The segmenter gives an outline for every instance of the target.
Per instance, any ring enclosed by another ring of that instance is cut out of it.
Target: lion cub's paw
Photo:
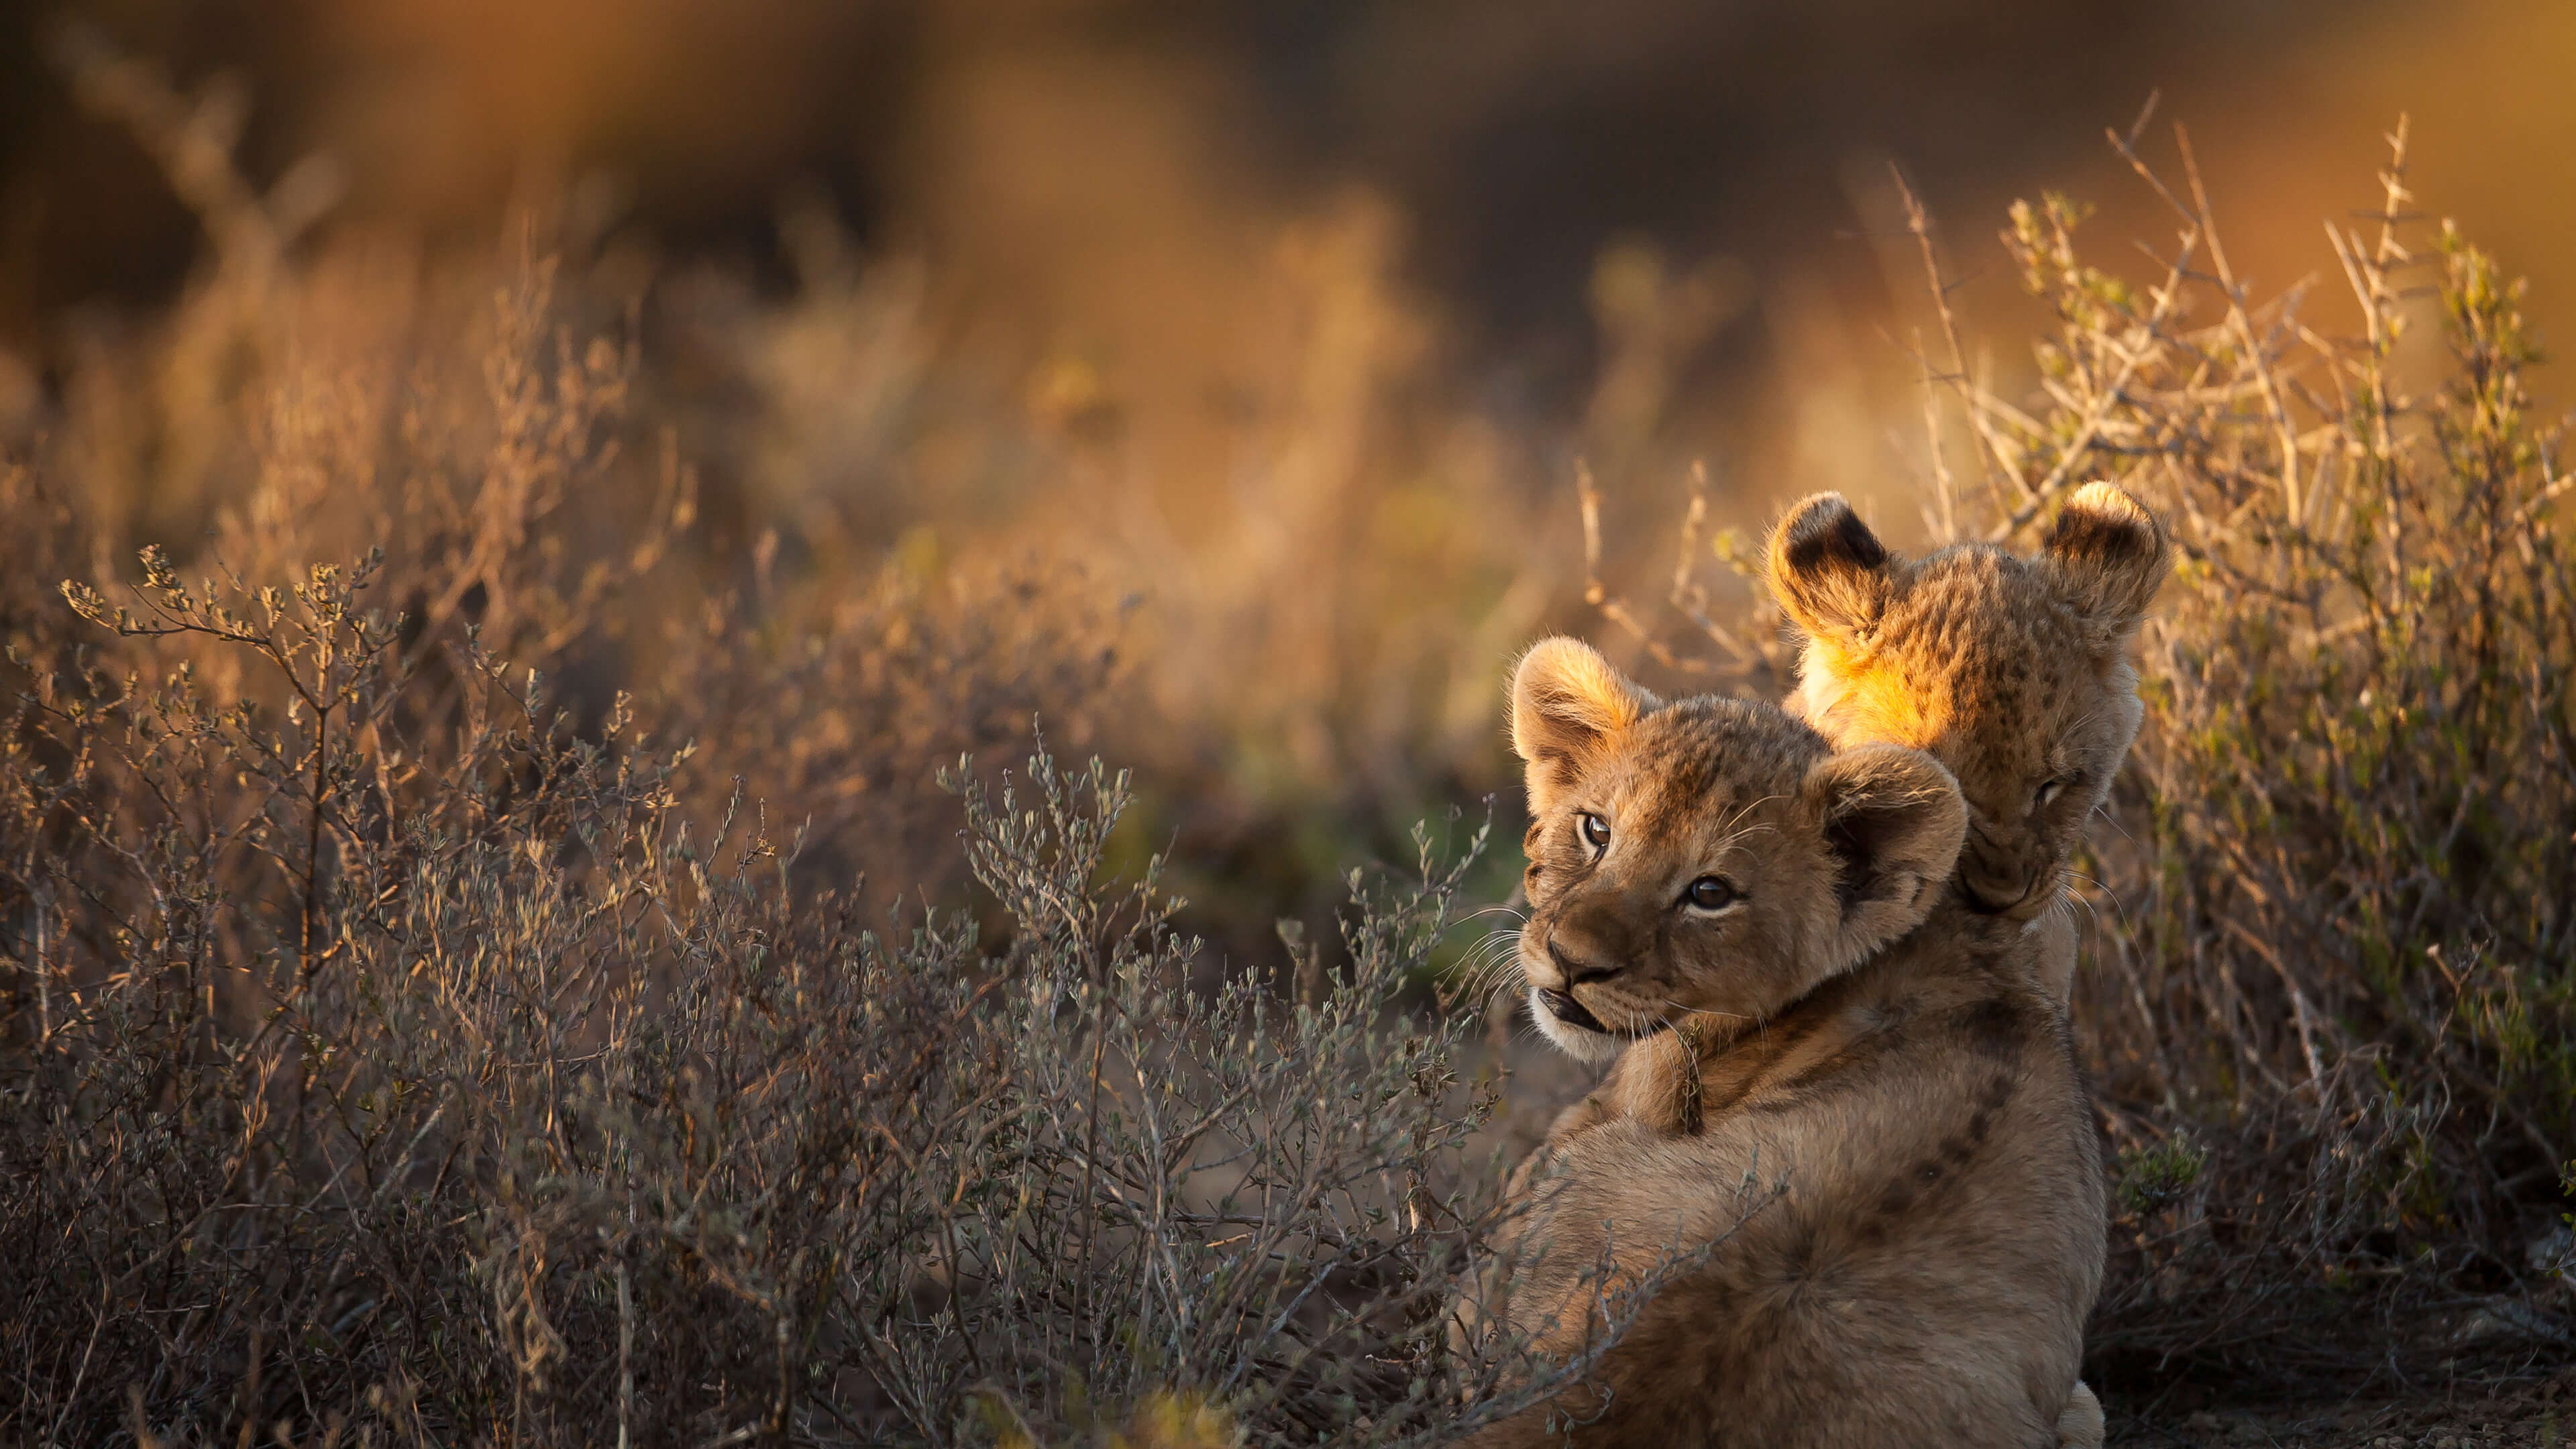
[[[1548,1147],[1560,1146],[1588,1129],[1614,1119],[1619,1115],[1617,1108],[1602,1092],[1597,1091],[1559,1111],[1546,1134],[1545,1142]]]

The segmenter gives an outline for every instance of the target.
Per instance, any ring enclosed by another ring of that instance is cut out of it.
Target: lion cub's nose
[[[1619,973],[1619,967],[1614,964],[1597,964],[1566,952],[1556,939],[1551,939],[1547,947],[1547,954],[1562,976],[1567,987],[1607,979]]]
[[[1999,842],[1981,828],[1973,829],[1959,859],[1958,872],[1971,904],[1982,913],[1995,914],[2010,911],[2025,903],[2040,886],[2047,862],[2032,842]]]

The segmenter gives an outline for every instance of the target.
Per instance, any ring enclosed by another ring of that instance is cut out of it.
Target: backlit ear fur
[[[1887,744],[1867,744],[1826,756],[1809,769],[1803,791],[1840,866],[1837,890],[1839,918],[1828,947],[1837,969],[1848,969],[1917,925],[1931,912],[1953,869],[1966,830],[1966,811],[1953,776],[1936,760],[1923,752]]]
[[[1773,527],[1768,543],[1768,569],[1771,586],[1788,617],[1811,636],[1852,644],[1867,644],[1894,589],[1890,573],[1896,561],[1839,493],[1819,493],[1801,500]]]
[[[2170,539],[2161,521],[2125,490],[2099,480],[2082,486],[2066,501],[2041,549],[2041,556],[2066,584],[2087,613],[2087,620],[2107,645],[2121,643],[2135,630],[2171,567]]]
[[[1516,665],[1511,686],[1510,726],[1514,752],[1525,762],[1529,803],[1533,815],[1543,812],[1561,791],[1570,786],[1602,751],[1657,703],[1653,696],[1624,678],[1606,658],[1590,646],[1568,637],[1550,637],[1531,648]]]

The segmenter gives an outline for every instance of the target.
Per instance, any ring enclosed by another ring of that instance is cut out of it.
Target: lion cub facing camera
[[[1584,1342],[1600,1264],[1631,1277],[1674,1248],[1706,1253],[1653,1297],[1589,1378],[1545,1407],[1487,1429],[1480,1444],[1556,1443],[1566,1434],[1587,1445],[2052,1445],[2075,1379],[2082,1329],[2100,1282],[2105,1216],[2096,1140],[2062,1012],[2019,958],[2021,923],[1955,911],[1944,903],[1969,816],[1952,775],[1927,753],[1884,743],[1841,751],[1775,707],[1732,700],[1655,701],[1586,646],[1558,638],[1531,650],[1513,680],[1513,742],[1527,764],[1531,911],[1519,947],[1541,1029],[1566,1050],[1598,1060],[1680,1024],[1695,1038],[1694,1132],[1618,1117],[1567,1138],[1527,1189],[1530,1212],[1496,1275],[1508,1298],[1485,1306],[1553,1352]],[[1779,1181],[1782,1195],[1739,1223],[1740,1183]],[[1915,929],[1938,907],[1941,929]]]

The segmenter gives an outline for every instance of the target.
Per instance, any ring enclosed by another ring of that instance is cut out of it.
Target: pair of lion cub
[[[2076,950],[2060,875],[2140,724],[2130,642],[2170,564],[2164,528],[2126,492],[2094,483],[2070,498],[2037,555],[1964,545],[1909,563],[1890,554],[1838,495],[1806,499],[1773,531],[1768,553],[1773,590],[1808,638],[1795,710],[1715,697],[1658,702],[1580,642],[1551,638],[1523,657],[1512,684],[1511,738],[1527,769],[1529,915],[1518,944],[1539,1025],[1564,1050],[1617,1063],[1598,1091],[1561,1115],[1520,1188],[1531,1212],[1489,1283],[1508,1322],[1561,1353],[1601,1326],[1600,1266],[1630,1284],[1670,1249],[1706,1252],[1653,1295],[1587,1383],[1478,1437],[1491,1447],[1572,1441],[1603,1446],[2099,1445],[2101,1408],[2078,1378],[2083,1328],[2099,1287],[2107,1221],[2098,1143],[2065,1012]]]

